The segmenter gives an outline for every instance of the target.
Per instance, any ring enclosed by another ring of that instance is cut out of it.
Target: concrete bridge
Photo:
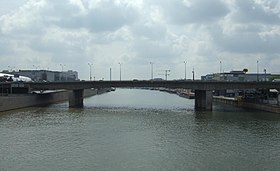
[[[280,89],[280,82],[236,82],[214,81],[187,81],[183,80],[177,81],[140,81],[137,80],[133,81],[88,81],[66,82],[33,82],[23,83],[27,86],[32,90],[49,90],[64,89],[73,91],[69,96],[69,107],[83,107],[83,90],[93,88],[104,88],[115,87],[126,88],[149,87],[154,88],[158,87],[171,88],[182,88],[195,90],[195,108],[198,110],[212,110],[212,91],[215,90],[238,89],[269,89],[276,88]]]

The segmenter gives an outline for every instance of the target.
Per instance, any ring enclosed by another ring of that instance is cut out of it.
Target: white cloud
[[[32,69],[34,64],[46,68],[60,70],[60,64],[65,64],[65,69],[71,69],[78,70],[82,79],[88,78],[88,62],[93,63],[96,78],[108,78],[109,66],[114,70],[113,78],[118,79],[119,61],[123,64],[124,73],[123,79],[130,79],[134,78],[145,79],[150,78],[149,62],[154,62],[157,70],[171,69],[171,78],[183,78],[184,67],[183,61],[187,59],[188,77],[191,77],[191,69],[195,68],[196,76],[219,71],[219,60],[223,61],[224,70],[249,68],[254,73],[254,65],[246,66],[254,61],[259,60],[262,67],[271,72],[279,72],[279,67],[280,21],[280,2],[276,0],[251,0],[247,1],[225,0],[135,0],[61,0],[57,1],[41,0],[17,0],[12,2],[7,2],[1,6],[5,12],[0,13],[0,68],[5,69],[12,64],[16,64],[15,68]]]

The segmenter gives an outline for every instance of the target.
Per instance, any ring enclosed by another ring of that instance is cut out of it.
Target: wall
[[[70,91],[60,91],[59,92],[55,92],[44,94],[39,94],[41,95],[35,94],[14,94],[7,96],[0,96],[0,112],[10,110],[22,108],[34,106],[45,105],[56,103],[64,101],[68,101]],[[98,93],[97,90],[85,90],[84,93],[84,97],[89,97],[94,95]]]
[[[260,110],[265,111],[276,113],[279,113],[280,115],[280,106],[278,105],[271,105],[263,104],[253,103],[245,102],[241,100],[238,100],[234,98],[230,98],[219,96],[214,96],[213,98],[215,102],[218,102],[233,105],[244,108]]]

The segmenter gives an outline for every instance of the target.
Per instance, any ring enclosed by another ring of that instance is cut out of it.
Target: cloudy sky
[[[256,71],[258,60],[260,73],[265,69],[270,73],[280,73],[280,0],[274,0],[0,0],[0,70],[9,69],[30,69],[77,70],[81,79],[89,79],[89,63],[92,64],[95,79],[109,79],[110,67],[112,68],[113,79],[119,79],[119,68],[121,63],[123,79],[151,79],[151,62],[153,63],[154,77],[163,77],[164,70],[170,70],[169,79],[177,79],[184,78],[184,61],[187,61],[187,77],[192,78],[192,71],[194,67],[196,79],[208,73],[216,73],[220,71],[220,60],[222,71],[241,70],[248,68],[251,73]]]

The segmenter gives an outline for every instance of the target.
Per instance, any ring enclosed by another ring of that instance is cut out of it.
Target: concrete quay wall
[[[214,102],[225,103],[223,104],[228,104],[244,108],[253,109],[264,111],[275,113],[279,113],[280,115],[280,106],[276,105],[261,104],[255,103],[251,103],[240,100],[234,98],[230,98],[221,96],[214,96],[213,98]]]
[[[59,92],[54,92],[42,94],[10,94],[7,96],[0,96],[0,112],[5,111],[22,108],[34,106],[41,106],[66,101],[68,101],[69,97],[69,93],[73,93],[70,91],[57,91]],[[89,89],[85,89],[87,90],[84,90],[84,98],[89,97],[98,94],[99,91],[95,89],[93,90]]]
[[[280,106],[274,105],[268,105],[262,104],[252,103],[244,102],[240,102],[239,105],[240,106],[244,108],[256,109],[259,110],[266,111],[274,113],[276,113],[280,114]]]

